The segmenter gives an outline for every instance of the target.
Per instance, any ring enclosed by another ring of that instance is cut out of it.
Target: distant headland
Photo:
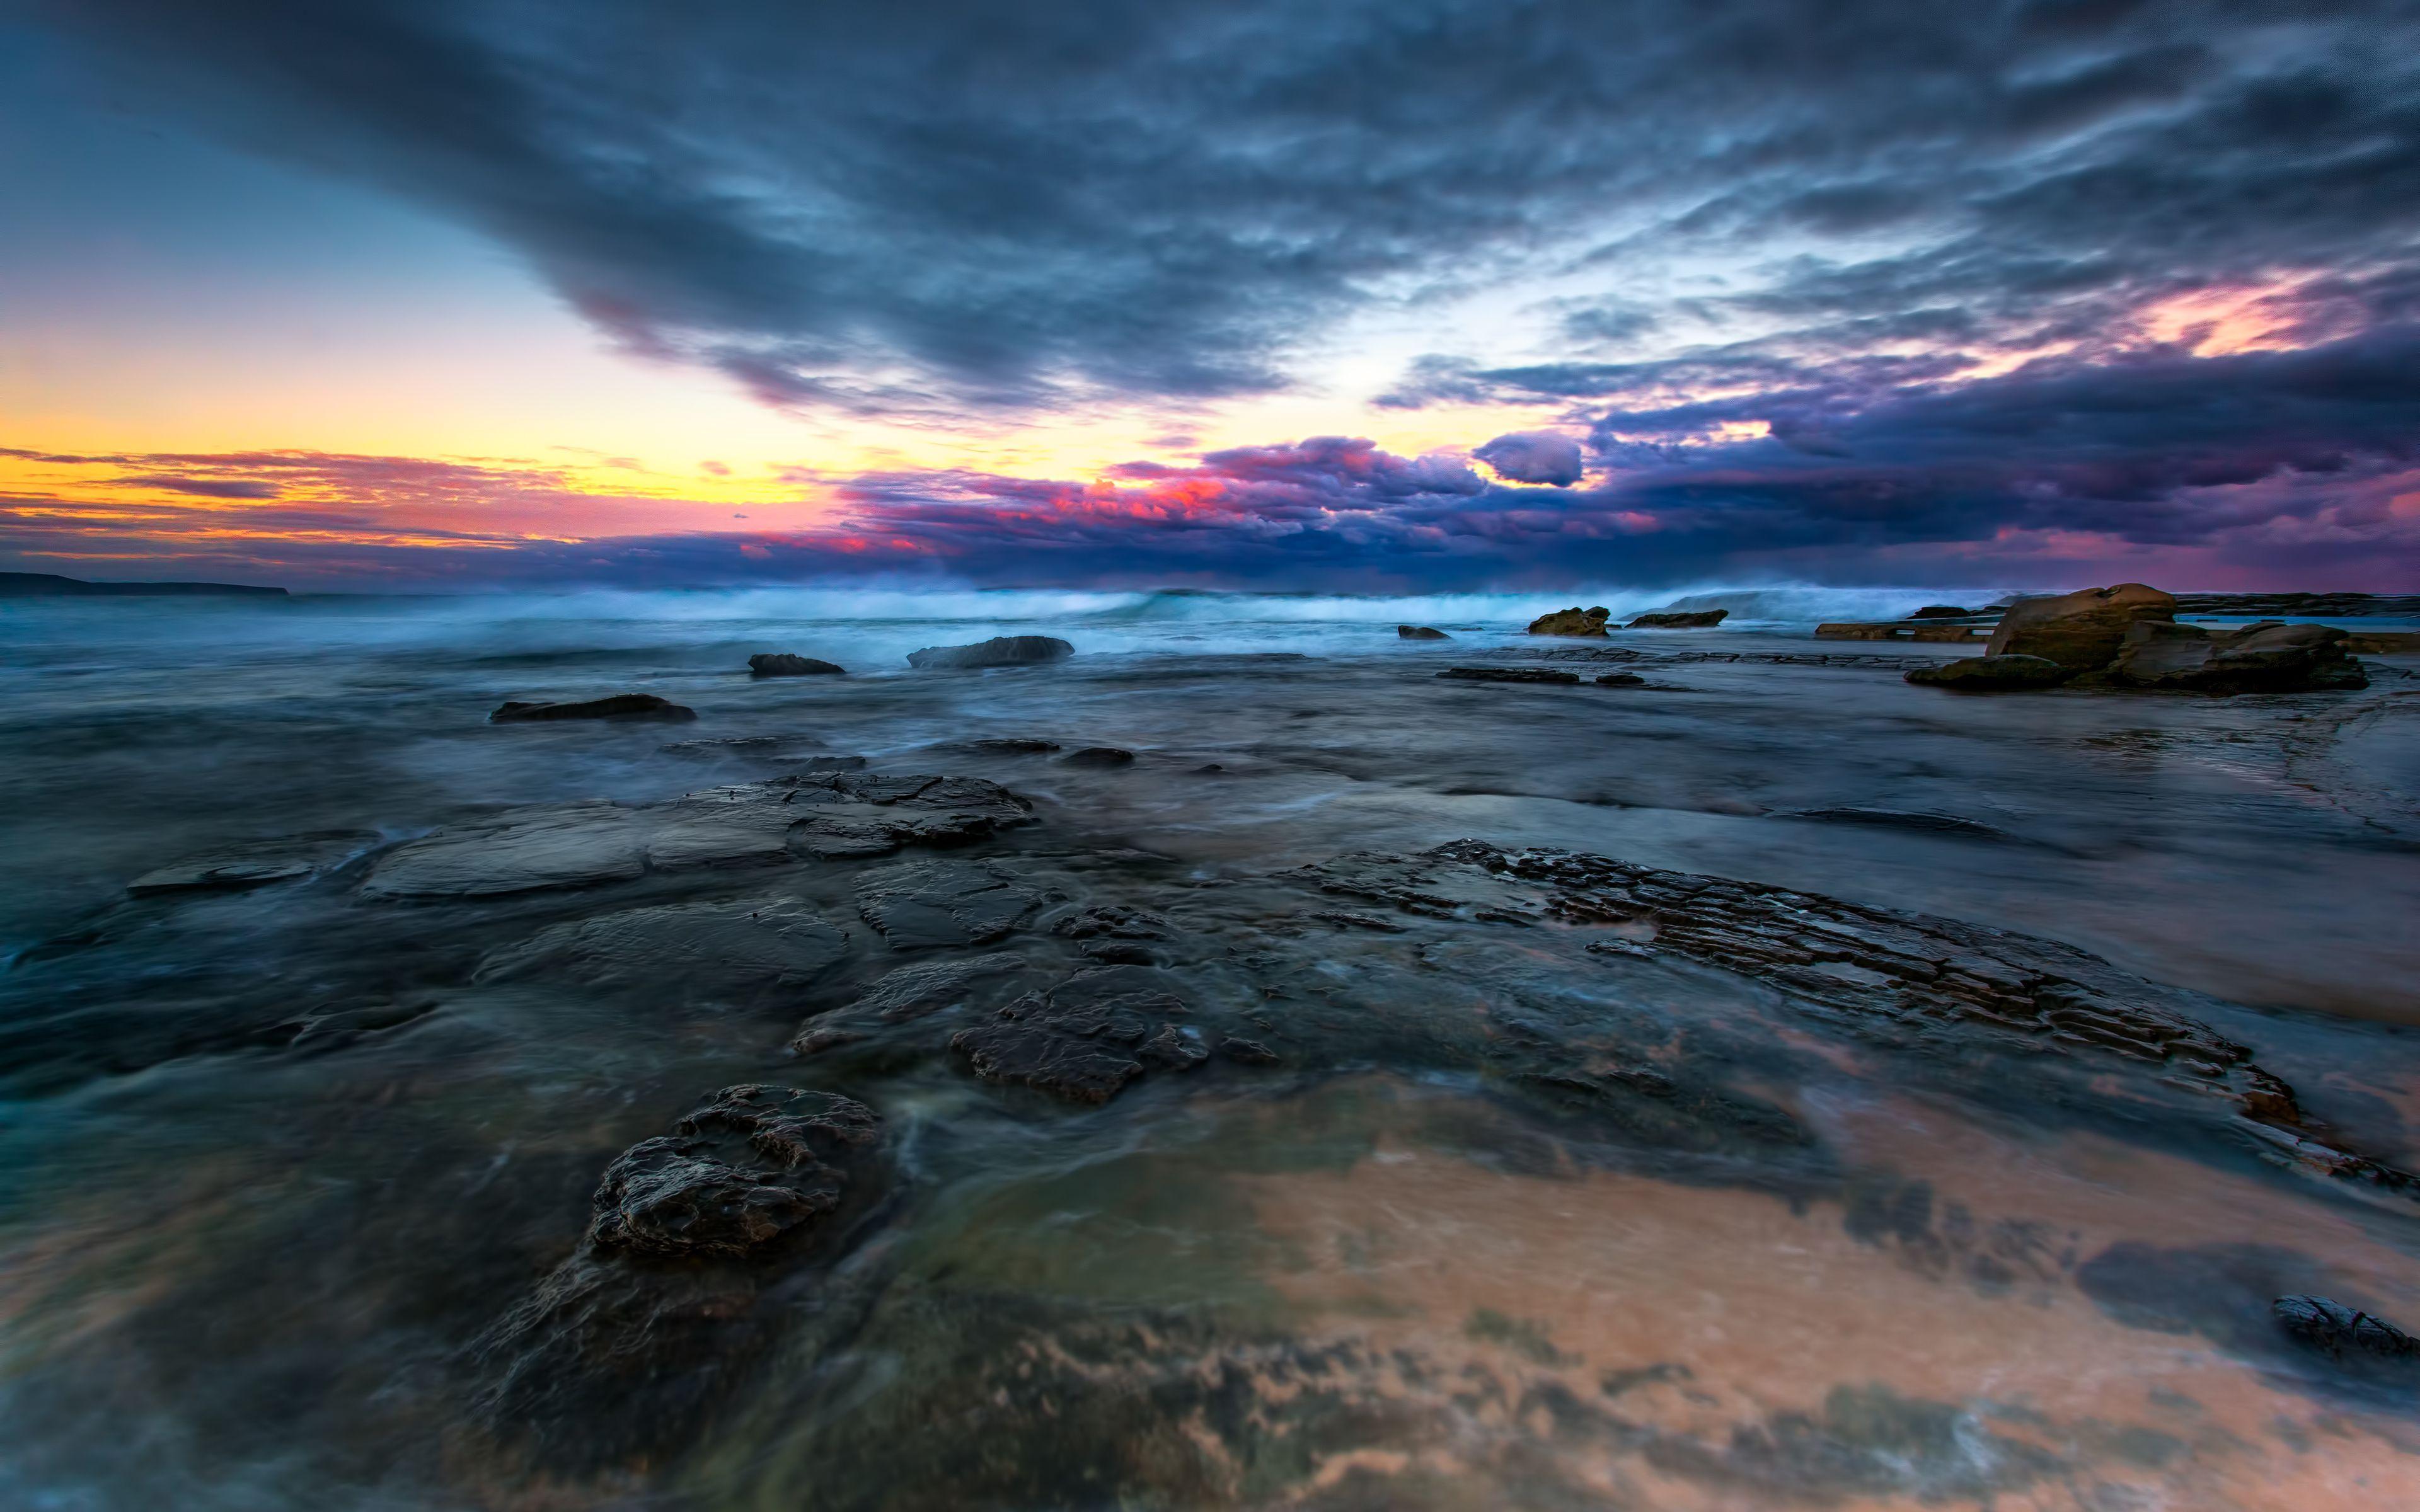
[[[281,587],[191,581],[141,581],[113,582],[82,580],[52,574],[0,572],[0,597],[56,596],[223,595],[287,596],[288,591]]]

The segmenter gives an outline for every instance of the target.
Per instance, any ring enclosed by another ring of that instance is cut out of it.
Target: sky
[[[877,7],[752,0],[0,0],[0,569],[377,590],[845,580],[1380,592],[1726,582],[2420,590],[2420,2],[1731,0],[887,0]]]

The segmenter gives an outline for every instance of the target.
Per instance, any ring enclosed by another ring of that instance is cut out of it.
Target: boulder
[[[1906,617],[1910,620],[1956,619],[1986,616],[1993,611],[1982,609],[1972,609],[1957,606],[1931,605],[1920,608]]]
[[[752,656],[748,660],[752,675],[758,677],[774,677],[844,674],[845,669],[835,664],[815,658],[783,653],[769,653]]]
[[[923,648],[908,654],[909,665],[921,669],[968,669],[1038,664],[1072,656],[1075,649],[1069,641],[1051,637],[1029,635],[995,638],[974,644]]]
[[[2136,583],[2078,591],[2062,596],[2022,600],[2010,607],[1987,643],[1987,657],[2016,654],[2045,658],[2077,672],[2104,667],[2118,656],[2129,628],[2139,621],[2174,621],[2177,600],[2165,592]]]
[[[1626,628],[1677,628],[1708,627],[1717,625],[1727,618],[1728,609],[1717,609],[1699,611],[1670,611],[1641,614],[1627,623]]]
[[[588,701],[562,702],[507,701],[489,717],[492,723],[590,719],[679,722],[695,720],[695,711],[651,694],[622,694]]]
[[[1553,669],[1499,667],[1456,667],[1435,673],[1442,679],[1534,684],[1577,684],[1580,680],[1578,673]]]
[[[1528,628],[1528,634],[1575,637],[1604,637],[1606,633],[1606,623],[1611,615],[1609,609],[1601,606],[1584,609],[1575,607],[1544,615],[1531,622]]]
[[[1905,682],[1973,692],[2018,690],[2054,687],[2075,675],[2072,670],[2040,656],[2009,654],[1962,658],[1907,671]]]
[[[1094,767],[1115,767],[1132,764],[1135,759],[1133,752],[1120,748],[1099,747],[1087,747],[1072,752],[1061,759],[1063,764]]]
[[[2211,631],[2195,625],[2145,620],[2129,628],[2120,652],[2105,671],[2106,682],[2121,687],[2227,695],[2253,692],[2288,692],[2367,687],[2367,679],[2347,651],[2348,633],[2333,626],[2264,621],[2234,631]]]
[[[1400,639],[1420,640],[1439,640],[1452,639],[1447,633],[1433,627],[1398,625],[1397,633]]]
[[[2273,1315],[2285,1331],[2303,1341],[2340,1358],[2348,1352],[2381,1359],[2405,1360],[2420,1354],[2420,1342],[2389,1321],[2331,1299],[2310,1295],[2294,1295],[2279,1298],[2272,1304]]]

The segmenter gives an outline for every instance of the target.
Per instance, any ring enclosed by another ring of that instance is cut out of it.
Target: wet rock
[[[1098,768],[1118,767],[1131,764],[1135,760],[1134,752],[1120,748],[1099,747],[1088,747],[1074,751],[1062,759],[1062,764]]]
[[[1728,614],[1728,610],[1719,609],[1703,611],[1669,611],[1640,614],[1628,623],[1625,628],[1677,628],[1710,627],[1720,625]]]
[[[1148,944],[1167,940],[1172,932],[1166,918],[1147,911],[1118,904],[1095,904],[1058,920],[1051,928],[1052,933],[1079,942],[1079,949],[1091,958],[1107,963],[1148,964],[1155,959]]]
[[[1267,1046],[1256,1041],[1228,1036],[1219,1042],[1218,1051],[1222,1057],[1238,1064],[1253,1066],[1269,1066],[1279,1064],[1280,1057]]]
[[[2271,1309],[2279,1326],[2295,1338],[2340,1358],[2350,1355],[2378,1360],[2410,1361],[2420,1354],[2420,1342],[2390,1322],[2331,1299],[2310,1295],[2291,1295],[2277,1299]]]
[[[1419,640],[1439,640],[1452,639],[1449,634],[1434,627],[1399,625],[1396,630],[1400,639]]]
[[[1178,1022],[1188,1013],[1183,1001],[1128,969],[1113,967],[1081,972],[1046,992],[1031,994],[1000,1010],[991,1021],[958,1031],[949,1042],[979,1079],[1025,1086],[1066,1101],[1096,1104],[1107,1102],[1146,1071],[1146,1063],[1181,1072],[1204,1059]]]
[[[1576,607],[1545,614],[1532,621],[1527,629],[1528,634],[1572,637],[1604,637],[1606,633],[1606,623],[1611,615],[1609,609],[1600,606],[1583,609]]]
[[[794,899],[773,898],[628,909],[551,926],[525,943],[492,953],[478,970],[479,980],[495,980],[551,970],[590,982],[659,982],[675,989],[737,990],[802,986],[822,978],[846,955],[845,933]]]
[[[964,1004],[975,985],[1022,968],[1023,959],[1014,954],[995,953],[962,960],[909,964],[894,968],[876,980],[856,1002],[854,1010],[891,1023],[909,1021]]]
[[[2056,687],[2076,675],[2075,670],[2042,656],[2022,654],[1999,654],[1970,657],[1913,669],[1904,674],[1905,682],[1971,692],[2015,691]]]
[[[892,870],[863,878],[857,889],[861,915],[896,950],[988,944],[1005,937],[1040,901],[1039,895],[1013,873],[985,862],[929,863]]]
[[[2132,583],[2081,591],[2065,595],[2020,600],[2007,610],[1987,644],[1988,657],[2012,654],[2042,657],[2077,672],[2102,668],[2117,657],[2129,629],[2139,620],[2173,621],[2178,604],[2172,595],[2146,585]]]
[[[675,1125],[672,1135],[643,1141],[612,1163],[594,1195],[588,1235],[573,1254],[470,1348],[469,1362],[486,1379],[476,1399],[480,1415],[499,1437],[524,1445],[541,1464],[580,1469],[646,1457],[687,1438],[708,1411],[739,1383],[761,1349],[813,1310],[792,1277],[803,1264],[830,1255],[851,1231],[850,1220],[878,1196],[879,1118],[861,1103],[826,1092],[752,1085],[727,1088]],[[783,1301],[768,1306],[765,1294],[778,1282]]]
[[[747,1084],[723,1089],[711,1103],[678,1121],[673,1134],[634,1145],[609,1167],[596,1191],[589,1242],[597,1247],[659,1257],[742,1257],[765,1249],[838,1206],[847,1163],[878,1137],[879,1120],[870,1108],[837,1094]]]
[[[2226,695],[2366,687],[2368,680],[2346,650],[2347,632],[2331,626],[2264,622],[2231,632],[2214,632],[2194,625],[2144,620],[2129,627],[2118,655],[2106,670],[2106,682],[2124,687]]]
[[[1923,643],[1959,643],[1987,640],[1987,628],[1976,624],[1954,622],[1902,622],[1819,624],[1814,632],[1816,640],[1898,640]]]
[[[648,872],[738,864],[778,865],[801,857],[827,859],[881,856],[909,845],[945,847],[970,842],[1032,819],[1029,802],[983,779],[818,771],[692,793],[672,802],[637,808],[597,803],[509,811],[483,824],[450,828],[399,846],[380,860],[362,888],[365,896],[396,898],[466,897],[626,880]]]
[[[2355,631],[2349,633],[2343,648],[2350,654],[2378,656],[2420,654],[2420,632]]]
[[[1852,824],[1925,832],[1964,835],[1980,839],[2009,840],[2007,832],[1986,824],[1953,815],[1931,812],[1856,808],[1825,808],[1779,811],[1774,817],[1812,821]]]
[[[754,654],[748,659],[752,675],[762,678],[811,675],[836,675],[845,673],[845,669],[828,661],[787,653]]]
[[[1068,641],[1051,637],[1029,635],[995,638],[982,642],[965,645],[923,648],[908,655],[909,665],[921,669],[970,669],[1043,663],[1073,656],[1075,648]]]
[[[307,834],[231,846],[189,856],[174,864],[145,872],[127,885],[129,895],[140,897],[189,892],[243,890],[307,877],[374,843],[378,838],[366,832],[345,831]]]
[[[949,748],[977,755],[1030,755],[1055,752],[1063,748],[1059,743],[1044,739],[1020,737],[989,737],[953,744]]]
[[[1916,610],[1906,617],[1915,621],[1970,618],[1982,617],[1996,612],[1989,609],[1972,609],[1956,606],[1939,605],[1929,605]]]
[[[2189,594],[2178,595],[2179,612],[2197,615],[2228,616],[2293,616],[2297,617],[2379,616],[2420,619],[2420,594],[2379,594],[2330,593],[2226,594]]]
[[[587,719],[678,722],[693,721],[697,717],[693,710],[650,694],[620,694],[594,700],[576,702],[507,702],[489,715],[490,723],[510,723]]]
[[[1612,671],[1598,675],[1593,681],[1600,687],[1646,687],[1648,680],[1640,674],[1624,671]]]
[[[1526,684],[1576,684],[1581,680],[1578,673],[1553,669],[1515,667],[1455,667],[1436,673],[1437,678],[1452,680]]]

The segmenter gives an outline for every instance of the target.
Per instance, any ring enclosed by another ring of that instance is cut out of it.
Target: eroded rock
[[[244,890],[309,877],[374,843],[377,837],[367,832],[344,831],[299,835],[229,846],[195,855],[141,874],[127,885],[128,894],[139,897],[191,892]]]
[[[1188,1015],[1186,1005],[1151,977],[1126,966],[1082,971],[1046,992],[1029,994],[999,1011],[993,1020],[958,1031],[949,1043],[981,1080],[1026,1086],[1066,1101],[1103,1104],[1149,1068],[1187,1071],[1206,1057],[1206,1051],[1180,1022]]]
[[[2059,596],[2019,600],[2008,609],[1987,643],[1987,657],[2013,654],[2042,657],[2076,672],[2102,668],[2118,656],[2129,629],[2139,620],[2173,621],[2177,606],[2174,596],[2141,583],[2084,590]]]
[[[2347,650],[2348,632],[2326,625],[2265,621],[2233,631],[2211,631],[2196,625],[2142,620],[2128,628],[2119,653],[2105,671],[2107,681],[2119,687],[2226,695],[2366,687],[2368,680]]]
[[[725,903],[701,903],[624,910],[551,926],[525,943],[493,953],[479,970],[480,979],[498,979],[557,970],[577,980],[597,982],[659,981],[683,988],[702,985],[735,990],[803,985],[821,978],[846,954],[845,933],[794,899],[773,897]]]
[[[1904,674],[1905,682],[1969,692],[2016,691],[2056,687],[2076,675],[2075,670],[2045,657],[2022,654],[2002,654],[1962,658],[1911,670]]]
[[[941,862],[893,869],[866,876],[857,888],[861,914],[895,950],[988,944],[1007,936],[1040,901],[1040,895],[1005,868],[984,862]]]
[[[845,675],[845,669],[828,661],[788,653],[753,654],[748,660],[752,675],[761,678],[816,675]]]
[[[490,714],[490,723],[536,722],[586,719],[676,722],[693,721],[697,717],[693,710],[651,694],[622,694],[578,702],[507,702]]]
[[[968,669],[1038,664],[1073,656],[1075,649],[1069,641],[1052,637],[1027,635],[995,638],[982,642],[964,645],[923,648],[908,654],[909,665],[921,669]]]
[[[1543,615],[1532,621],[1527,629],[1528,634],[1571,637],[1604,637],[1611,611],[1601,606],[1584,609],[1576,607]]]

